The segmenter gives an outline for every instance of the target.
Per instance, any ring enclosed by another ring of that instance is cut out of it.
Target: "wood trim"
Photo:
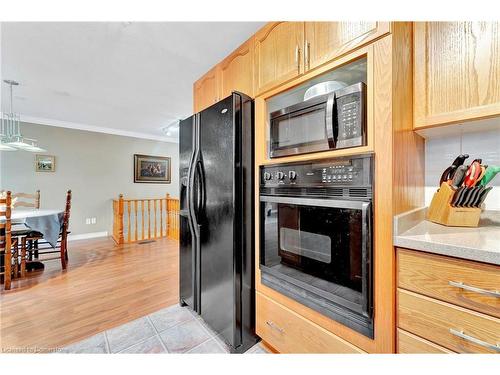
[[[296,312],[276,302],[262,294],[257,292],[256,297],[256,309],[257,313],[256,324],[256,333],[265,339],[280,352],[285,353],[365,353],[361,349],[300,315]]]
[[[286,82],[287,82],[304,73],[304,68],[303,51],[302,51],[304,39],[304,22],[297,22],[280,21],[276,22],[271,22],[265,25],[254,34],[255,41],[254,46],[254,94],[260,94],[273,88],[281,85]],[[264,85],[260,85],[260,43],[265,40],[274,29],[279,25],[286,22],[294,24],[295,28],[299,35],[301,35],[300,39],[296,41],[299,48],[299,71],[294,70],[285,75],[283,75],[277,79]]]
[[[455,34],[450,33],[446,39],[451,51],[432,50],[428,43],[440,33],[432,29],[436,22],[414,22],[414,75],[413,79],[414,85],[414,123],[415,129],[425,129],[445,125],[497,117],[500,113],[500,102],[496,99],[490,104],[480,105],[479,101],[472,98],[484,91],[491,89],[482,87],[472,80],[462,84],[470,92],[449,92],[450,98],[459,95],[467,100],[457,107],[471,107],[452,110],[443,109],[432,114],[434,95],[443,94],[432,92],[433,83],[437,87],[444,85],[445,81],[434,82],[435,76],[435,69],[439,69],[439,59],[461,60],[468,71],[457,70],[455,76],[451,75],[445,79],[449,82],[457,79],[457,82],[468,81],[470,77],[474,77],[476,81],[493,81],[499,65],[497,61],[498,53],[496,46],[486,45],[480,34],[475,36],[472,32],[463,39]],[[465,29],[471,26],[464,23],[464,25],[455,25],[466,34]],[[497,40],[498,32],[489,36],[491,41]],[[484,66],[484,70],[475,69],[476,62],[478,67]],[[474,42],[466,41],[469,36]],[[432,66],[433,63],[437,63],[438,67]],[[460,50],[456,45],[460,44]]]
[[[381,22],[377,21],[375,24],[375,28],[367,31],[350,40],[339,48],[332,54],[331,54],[322,61],[318,61],[306,71],[311,71],[319,67],[328,62],[339,58],[356,50],[357,49],[375,41],[385,36],[391,32],[391,22]],[[310,37],[307,33],[311,32],[308,27],[313,27],[316,22],[312,22],[306,21],[304,26],[305,28],[305,42],[310,42]],[[306,48],[305,44],[304,48]]]
[[[414,116],[414,126],[419,127],[425,124],[426,111],[427,105],[426,77],[427,75],[427,55],[425,46],[426,24],[425,22],[413,22],[413,67],[414,71],[413,78],[413,92],[414,96],[413,100]]]
[[[450,329],[461,330],[466,334],[488,343],[495,344],[500,343],[500,319],[466,309],[402,289],[398,289],[398,327],[443,346],[451,350],[462,353],[496,353],[488,349],[456,336],[450,333]]]
[[[311,70],[291,81],[285,82],[279,86],[268,90],[257,93],[256,97],[267,99],[299,85],[317,76],[334,69],[338,68],[364,56],[369,54],[370,50],[373,49],[373,44],[369,45],[358,49],[347,55],[345,55],[340,58],[336,59],[313,70]]]
[[[241,72],[241,75],[248,75],[251,81],[250,86],[247,90],[241,90],[240,88],[236,88],[237,91],[243,91],[244,94],[254,97],[255,83],[255,76],[254,71],[255,67],[254,48],[255,50],[254,36],[252,36],[229,55],[219,64],[219,80],[220,80],[218,88],[219,92],[218,95],[220,100],[229,94],[224,90],[225,81],[224,83],[224,72],[233,61],[238,58],[250,54],[250,59],[251,61],[248,68],[248,71]],[[236,89],[233,87],[230,91],[234,91]]]
[[[487,290],[497,290],[500,285],[500,266],[493,265],[471,261],[397,248],[398,266],[398,287],[457,305],[486,314],[500,318],[500,299],[492,296],[488,296],[465,290],[449,285],[449,281],[462,282],[468,285]]]
[[[436,354],[455,353],[445,348],[425,339],[398,328],[397,331],[397,353],[402,354]]]

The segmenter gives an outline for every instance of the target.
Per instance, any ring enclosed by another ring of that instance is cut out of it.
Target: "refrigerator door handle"
[[[199,183],[199,190],[197,196],[197,202],[195,212],[195,216],[199,222],[200,215],[205,211],[206,197],[205,174],[202,158],[201,157],[196,163],[196,175],[198,179]]]
[[[195,236],[197,233],[197,225],[196,218],[194,214],[194,206],[195,208],[194,199],[194,188],[196,168],[196,160],[198,153],[198,149],[195,142],[196,136],[194,136],[193,145],[194,143],[193,151],[188,171],[187,182],[187,208],[190,226],[190,228]],[[194,134],[196,134],[196,124],[195,126],[195,130]]]

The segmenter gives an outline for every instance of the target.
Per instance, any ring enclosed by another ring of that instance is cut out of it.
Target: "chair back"
[[[34,194],[26,193],[16,193],[12,194],[12,198],[17,198],[17,200],[15,204],[15,207],[26,207],[38,209],[40,208],[40,190],[37,190]]]
[[[65,209],[62,226],[62,236],[64,240],[66,238],[69,225],[70,212],[71,208],[71,202],[72,194],[71,190],[67,190],[66,203]]]
[[[10,289],[11,269],[11,245],[12,247],[11,238],[11,205],[12,201],[11,192],[7,191],[4,195],[0,196],[0,256],[2,258],[0,274],[4,276],[5,289]]]

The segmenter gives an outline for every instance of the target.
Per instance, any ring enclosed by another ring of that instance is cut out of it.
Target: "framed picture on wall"
[[[171,183],[171,157],[165,157],[148,155],[134,154],[134,183],[158,183],[167,184]]]
[[[35,155],[35,171],[38,172],[55,172],[55,156],[51,155]]]

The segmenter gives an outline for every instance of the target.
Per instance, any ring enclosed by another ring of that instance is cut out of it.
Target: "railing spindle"
[[[144,211],[145,207],[144,206],[144,200],[141,200],[141,204],[142,222],[142,232],[141,239],[144,240],[145,238],[145,222],[144,217],[145,219]]]
[[[137,211],[138,201],[136,200],[134,200],[134,212],[135,220],[134,227],[135,225],[134,237],[134,241],[137,241],[138,239],[138,215]]]
[[[131,202],[129,201],[127,201],[127,205],[128,219],[128,224],[127,228],[128,234],[127,232],[128,242],[131,242]]]
[[[151,239],[151,217],[150,210],[151,206],[150,203],[150,199],[147,200],[148,204],[148,239]]]

